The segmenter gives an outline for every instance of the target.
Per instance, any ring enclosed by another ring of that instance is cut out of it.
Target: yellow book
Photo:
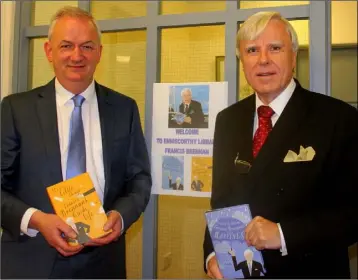
[[[77,232],[77,236],[76,240],[68,240],[70,244],[82,244],[87,242],[92,238],[98,238],[108,234],[111,230],[106,232],[102,229],[107,219],[107,217],[92,181],[88,173],[84,173],[82,174],[49,187],[47,187],[47,192],[55,212],[59,217],[69,225]]]

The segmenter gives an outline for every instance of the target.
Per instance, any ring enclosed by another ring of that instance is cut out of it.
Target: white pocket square
[[[311,161],[312,161],[315,155],[315,150],[310,146],[306,148],[305,148],[302,146],[300,146],[300,150],[298,156],[295,152],[291,150],[289,150],[284,159],[284,162],[288,163],[291,162]]]

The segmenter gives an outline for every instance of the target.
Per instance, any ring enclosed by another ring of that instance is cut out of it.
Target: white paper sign
[[[156,194],[203,197],[210,197],[212,181],[212,160],[214,127],[217,114],[228,105],[227,82],[219,83],[184,83],[178,84],[160,83],[154,84],[153,97],[153,120],[152,143],[152,169],[153,185],[152,192]]]

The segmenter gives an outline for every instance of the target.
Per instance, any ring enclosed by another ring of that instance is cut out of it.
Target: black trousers
[[[116,253],[111,250],[105,250],[108,245],[104,247],[87,247],[85,248],[77,254],[69,257],[63,257],[62,255],[58,254],[55,261],[49,279],[54,279],[122,279],[126,278],[125,265],[125,261],[121,258]]]

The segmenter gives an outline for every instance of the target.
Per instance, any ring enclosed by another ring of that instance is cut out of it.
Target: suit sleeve
[[[184,113],[184,106],[182,102],[179,106],[179,111],[180,113]]]
[[[336,114],[336,122],[334,134],[331,138],[330,152],[327,156],[322,174],[323,180],[316,184],[323,184],[324,198],[324,205],[320,204],[315,211],[305,213],[293,220],[284,220],[279,222],[285,237],[286,245],[289,255],[294,254],[301,254],[308,255],[321,248],[332,248],[333,251],[336,246],[341,248],[352,244],[358,241],[358,222],[357,215],[358,209],[357,205],[358,189],[357,183],[358,157],[358,111],[348,108],[345,113]]]
[[[193,117],[192,123],[199,126],[204,123],[204,114],[202,108],[201,103],[196,101],[195,104],[195,110],[196,110],[194,114],[192,114],[192,119]]]
[[[127,230],[140,216],[147,206],[150,196],[152,183],[149,158],[147,148],[141,126],[137,104],[133,100],[132,107],[132,117],[129,150],[127,156],[127,160],[125,182],[125,193],[120,196],[116,201],[114,205],[115,209],[121,214],[124,222],[124,230]]]
[[[17,239],[20,235],[20,227],[22,218],[27,209],[31,207],[15,197],[19,167],[20,145],[20,138],[16,130],[16,128],[11,103],[9,97],[5,97],[2,102],[1,107],[1,226],[13,239]]]
[[[222,113],[218,113],[216,120],[214,136],[213,151],[213,178],[211,199],[210,203],[212,209],[224,207],[225,199],[222,199],[224,194],[223,174],[222,165],[222,152],[219,150],[223,147],[225,134],[225,121],[223,118]],[[214,249],[208,228],[206,225],[203,248],[204,252],[204,271],[207,272],[206,265],[206,259],[214,250]]]

